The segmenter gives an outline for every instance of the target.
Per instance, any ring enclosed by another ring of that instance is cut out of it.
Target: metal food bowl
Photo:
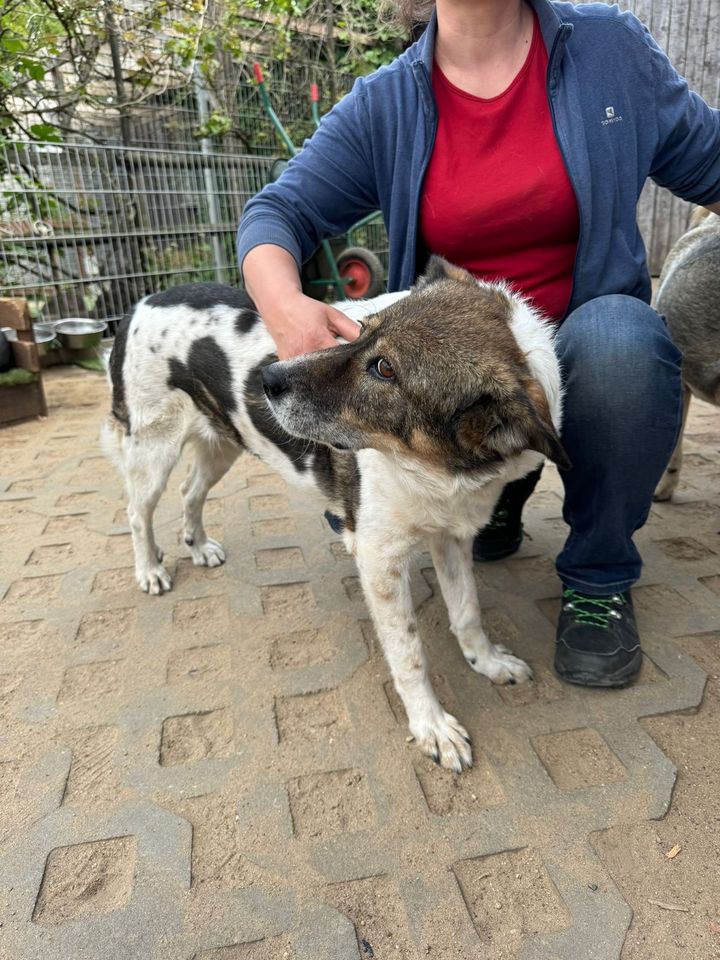
[[[55,332],[64,346],[70,349],[85,349],[97,346],[101,341],[103,334],[107,328],[107,324],[103,321],[84,319],[69,319],[54,323]]]
[[[7,327],[0,327],[0,331],[4,334],[8,342],[17,341],[17,332],[15,328]]]
[[[56,337],[55,331],[53,323],[36,323],[34,326],[35,341],[38,348],[39,355],[43,356],[48,353]]]

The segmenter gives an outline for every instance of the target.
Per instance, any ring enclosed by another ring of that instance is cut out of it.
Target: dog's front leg
[[[366,600],[396,688],[406,710],[410,730],[421,750],[442,766],[458,773],[472,765],[472,753],[468,733],[453,716],[445,711],[437,700],[428,676],[425,657],[418,631],[409,585],[409,569],[410,549],[399,548],[397,543],[379,542],[358,537],[356,556]]]
[[[481,613],[472,564],[472,539],[462,539],[443,533],[432,537],[430,543],[432,556],[438,579],[448,610],[451,629],[458,641],[465,658],[473,670],[489,677],[493,682],[501,684],[521,682],[532,677],[532,671],[525,662],[511,654],[505,647],[491,643],[482,628]]]

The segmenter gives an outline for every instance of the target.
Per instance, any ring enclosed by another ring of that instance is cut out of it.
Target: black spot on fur
[[[117,328],[109,362],[109,369],[112,387],[112,415],[121,423],[128,434],[132,431],[126,401],[124,378],[124,366],[128,334],[132,320],[132,313],[123,318]],[[137,326],[133,330],[133,335],[138,334]]]
[[[185,363],[176,358],[171,358],[169,362],[170,374],[168,378],[168,387],[185,391],[200,411],[205,414],[222,433],[242,446],[242,439],[230,416],[237,408],[237,402],[233,390],[232,375],[227,355],[212,337],[202,337],[192,344]]]
[[[323,513],[325,518],[330,527],[336,534],[341,535],[345,528],[345,521],[340,517],[328,510]]]
[[[150,352],[154,354],[156,354],[158,349],[157,345],[153,345],[155,344],[149,346]]]
[[[268,408],[261,379],[261,372],[264,366],[276,361],[277,357],[273,354],[268,356],[249,372],[245,385],[245,396],[248,414],[256,430],[276,445],[279,451],[285,454],[299,472],[304,472],[307,468],[306,456],[314,449],[315,445],[308,441],[299,439],[286,432],[277,421]]]
[[[315,444],[312,456],[312,471],[321,490],[327,497],[337,503],[342,504],[344,513],[344,526],[351,532],[355,531],[360,498],[360,474],[355,454],[351,452],[340,452],[325,445]]]
[[[151,295],[146,301],[147,305],[161,307],[186,306],[198,310],[205,310],[218,305],[225,305],[240,310],[255,309],[253,301],[246,292],[223,284],[208,282],[176,285],[160,293]]]
[[[165,328],[161,331],[160,336],[161,338],[165,338],[165,337],[167,334],[167,328]]]
[[[249,332],[260,319],[253,305],[252,308],[242,309],[237,315],[235,321],[235,329],[238,334],[244,334]]]

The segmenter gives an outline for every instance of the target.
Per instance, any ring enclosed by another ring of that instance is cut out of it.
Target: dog
[[[720,217],[704,208],[698,208],[693,215],[689,229],[673,246],[663,266],[654,305],[666,318],[671,336],[683,354],[682,373],[684,385],[683,419],[678,440],[670,461],[655,491],[655,501],[666,501],[671,499],[679,481],[682,459],[683,436],[692,394],[714,405],[720,405]]]
[[[504,484],[535,470],[546,457],[565,467],[568,461],[560,443],[561,381],[550,325],[527,302],[502,285],[485,283],[439,258],[432,258],[414,289],[338,307],[363,324],[360,336],[353,342],[278,363],[270,337],[247,294],[213,283],[180,286],[143,299],[119,328],[109,365],[113,410],[104,430],[105,448],[120,466],[126,484],[137,580],[143,591],[159,595],[172,585],[153,534],[152,515],[185,443],[193,446],[196,460],[182,486],[185,542],[195,563],[214,566],[225,562],[224,548],[205,533],[202,516],[204,500],[243,449],[253,452],[289,481],[321,493],[341,518],[345,547],[356,559],[366,599],[397,690],[407,712],[410,731],[422,751],[444,767],[458,773],[473,763],[470,739],[464,727],[439,704],[429,680],[409,588],[409,561],[418,544],[428,541],[454,634],[470,667],[500,685],[531,679],[528,665],[488,639],[483,630],[471,558],[472,536],[488,522]]]

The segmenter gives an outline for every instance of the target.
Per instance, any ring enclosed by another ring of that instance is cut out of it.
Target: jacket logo
[[[605,107],[605,115],[606,119],[602,120],[601,122],[604,127],[610,124],[622,122],[623,119],[622,116],[616,116],[615,110],[614,106],[610,105]]]

